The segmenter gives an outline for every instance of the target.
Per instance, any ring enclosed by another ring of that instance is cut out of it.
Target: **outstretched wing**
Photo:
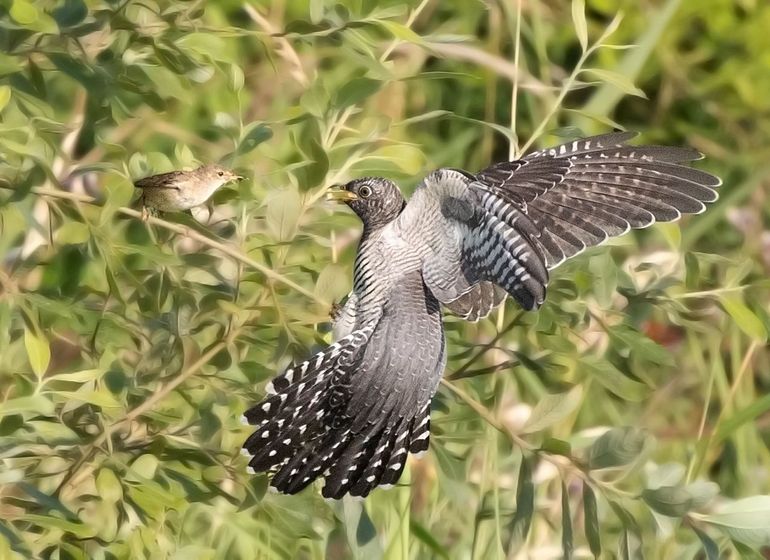
[[[415,193],[394,227],[406,239],[424,240],[423,271],[425,282],[441,302],[465,316],[480,317],[491,311],[495,298],[474,296],[486,282],[500,286],[526,309],[536,308],[543,302],[549,270],[588,247],[597,245],[632,228],[644,228],[655,222],[676,220],[684,213],[698,213],[717,198],[718,177],[682,164],[702,157],[699,153],[689,148],[626,145],[635,133],[607,134],[566,143],[556,147],[532,153],[520,160],[496,164],[474,175],[448,169],[438,170],[427,177]]]

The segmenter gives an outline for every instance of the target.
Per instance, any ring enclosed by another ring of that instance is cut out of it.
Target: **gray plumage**
[[[702,157],[690,148],[626,145],[633,133],[613,133],[572,142],[528,155],[521,160],[496,164],[474,175],[456,169],[440,169],[425,177],[407,205],[396,184],[382,178],[354,180],[343,188],[344,199],[363,221],[364,229],[355,264],[353,291],[334,322],[335,343],[306,361],[287,370],[269,385],[267,398],[245,413],[246,422],[258,427],[245,443],[253,470],[274,472],[271,484],[284,493],[295,493],[320,477],[325,477],[324,496],[338,498],[348,493],[365,497],[377,485],[396,483],[410,454],[428,447],[430,404],[447,361],[440,306],[472,321],[485,316],[510,294],[524,309],[536,309],[544,300],[550,269],[585,249],[632,229],[677,219],[683,213],[698,213],[717,198],[718,178],[681,164]]]

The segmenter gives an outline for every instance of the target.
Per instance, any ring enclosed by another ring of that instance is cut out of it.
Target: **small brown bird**
[[[163,211],[184,211],[203,204],[223,185],[232,181],[244,179],[231,170],[215,164],[203,166],[191,171],[175,171],[146,177],[135,182],[135,186],[143,191],[141,199],[143,208],[143,217],[148,217],[148,209]]]

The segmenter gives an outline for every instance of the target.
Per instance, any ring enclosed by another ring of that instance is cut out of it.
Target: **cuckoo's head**
[[[345,203],[359,216],[365,227],[382,227],[396,218],[402,211],[406,203],[404,198],[396,184],[389,180],[377,177],[368,177],[354,180],[337,189],[331,190],[328,195],[330,199]]]

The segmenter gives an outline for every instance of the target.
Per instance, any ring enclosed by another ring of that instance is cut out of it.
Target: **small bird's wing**
[[[137,188],[144,189],[151,188],[166,189],[181,190],[175,180],[178,179],[179,173],[177,172],[169,172],[161,174],[147,177],[138,180],[133,184]]]
[[[440,301],[451,308],[483,310],[488,308],[482,297],[471,296],[485,281],[500,286],[526,309],[536,308],[543,302],[549,270],[585,249],[634,228],[646,227],[657,221],[674,221],[684,213],[698,213],[717,198],[715,188],[722,184],[717,177],[682,164],[702,157],[690,148],[626,145],[635,134],[622,132],[578,140],[530,154],[520,160],[496,164],[474,175],[448,169],[439,170],[428,176],[417,190],[395,225],[397,232],[407,240],[424,240],[428,247],[423,262],[423,274],[426,283]]]

